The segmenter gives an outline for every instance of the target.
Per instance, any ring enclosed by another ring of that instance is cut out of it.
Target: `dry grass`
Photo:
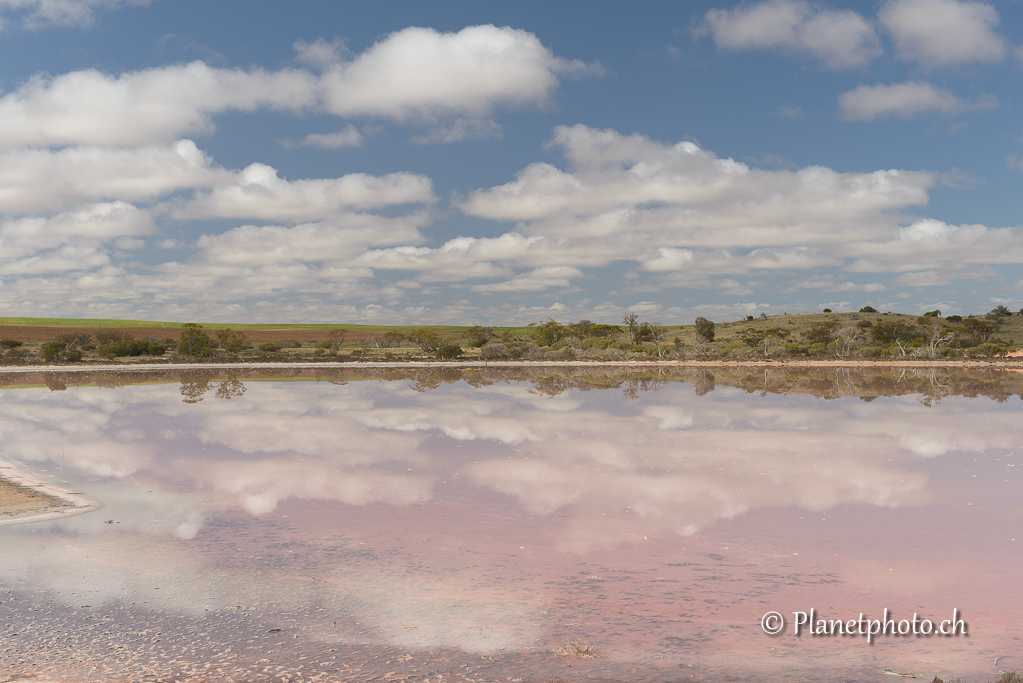
[[[569,640],[561,647],[554,651],[554,654],[561,656],[568,656],[586,659],[595,658],[599,657],[593,643],[584,643],[579,641]]]

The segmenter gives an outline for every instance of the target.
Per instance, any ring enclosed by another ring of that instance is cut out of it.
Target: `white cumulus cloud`
[[[558,74],[591,71],[595,68],[582,63],[559,58],[532,33],[520,29],[482,25],[465,28],[456,33],[442,33],[430,28],[411,27],[389,35],[349,62],[339,63],[325,73],[322,80],[327,110],[338,115],[380,116],[400,120],[415,118],[431,119],[446,115],[486,117],[499,105],[532,106],[546,103],[558,85]]]
[[[946,90],[937,88],[926,82],[910,81],[891,85],[878,84],[872,86],[862,85],[839,96],[838,102],[840,111],[845,119],[855,121],[868,121],[883,117],[890,116],[907,119],[922,113],[937,112],[949,115],[972,109],[985,109],[997,106],[998,102],[993,96],[984,96],[974,102],[961,99]]]
[[[172,215],[177,218],[248,218],[272,221],[301,222],[327,219],[347,211],[411,203],[431,203],[435,200],[430,179],[424,176],[401,172],[378,176],[356,173],[329,179],[309,179],[289,181],[279,177],[275,168],[256,162],[236,174],[230,183],[202,193],[176,210]]]
[[[769,0],[756,4],[744,4],[733,10],[715,9],[708,11],[698,33],[710,33],[718,48],[733,50],[776,48],[811,54],[832,68],[848,68],[865,64],[882,53],[879,40],[871,23],[853,11],[820,8],[802,0]]]
[[[999,22],[998,12],[992,5],[981,2],[962,2],[958,0],[891,0],[883,5],[878,18],[893,36],[898,54],[902,59],[917,62],[928,67],[940,67],[969,62],[1001,62],[1007,53],[1006,40],[994,31]]]
[[[14,15],[21,16],[28,27],[41,27],[50,25],[63,26],[87,26],[95,21],[95,10],[112,10],[127,6],[142,6],[150,4],[153,0],[0,0],[0,17],[8,18]]]
[[[488,25],[468,27],[456,33],[441,33],[429,28],[409,28],[389,35],[350,61],[340,61],[341,46],[326,43],[296,44],[300,58],[325,69],[319,75],[300,68],[271,71],[215,68],[201,61],[111,75],[90,68],[57,76],[38,74],[0,100],[0,147],[87,145],[137,145],[168,142],[183,136],[212,132],[214,115],[229,111],[277,110],[325,112],[344,117],[376,117],[441,126],[436,142],[494,133],[496,125],[488,119],[498,107],[533,107],[546,105],[558,86],[561,74],[597,73],[600,67],[558,57],[533,34],[522,30]],[[307,137],[307,143],[330,147],[356,144],[359,138],[346,128],[340,134]]]

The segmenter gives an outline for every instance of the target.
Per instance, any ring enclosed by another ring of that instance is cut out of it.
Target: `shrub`
[[[129,356],[141,356],[145,355],[156,356],[164,355],[166,348],[164,345],[144,340],[137,340],[129,338],[128,340],[124,340],[113,343],[100,346],[98,352],[101,357],[110,358]]]
[[[11,339],[0,339],[0,346],[10,349],[23,346],[23,342],[17,340]]]
[[[617,325],[599,324],[590,326],[587,332],[588,335],[592,337],[606,337],[622,333],[622,328]]]
[[[868,306],[870,305],[862,307],[859,311],[861,313],[877,313],[877,310],[871,306]]]
[[[732,342],[727,344],[719,350],[718,354],[720,357],[735,356],[742,356],[746,355],[748,351],[748,347],[744,344]]]
[[[245,334],[237,330],[223,329],[216,332],[217,340],[222,348],[232,353],[236,353],[242,349],[247,345],[247,338]]]
[[[609,336],[593,336],[580,341],[580,347],[587,349],[596,349],[605,350],[612,346],[615,343],[613,338]]]
[[[820,322],[812,324],[810,328],[802,334],[804,339],[812,344],[822,343],[827,344],[835,339],[840,325],[838,322],[831,321],[827,322]]]
[[[339,328],[330,331],[327,336],[327,345],[336,347],[341,345],[344,341],[348,334],[347,329]]]
[[[14,359],[23,358],[29,355],[29,351],[27,349],[19,348],[8,348],[8,350],[4,353],[4,357]]]
[[[873,326],[872,322],[868,320],[859,320],[856,322],[856,326],[862,328],[869,328]]]
[[[279,345],[273,342],[267,342],[259,345],[258,348],[261,351],[265,353],[274,353],[280,350],[281,348]]]
[[[806,346],[797,342],[792,342],[784,345],[784,349],[786,353],[794,355],[805,355],[809,352]]]
[[[411,341],[420,349],[428,353],[434,353],[441,344],[441,338],[437,333],[431,330],[423,329],[417,329],[408,334],[408,339]]]
[[[184,325],[177,348],[178,353],[191,356],[213,356],[213,351],[212,344],[208,335],[202,330],[202,326],[194,323],[189,323]]]
[[[463,350],[458,343],[447,343],[438,347],[436,351],[436,357],[443,359],[450,359],[459,357],[463,354]]]
[[[534,328],[534,339],[539,346],[549,346],[571,335],[572,329],[558,323],[551,318],[547,322],[541,323],[530,323],[528,327]]]
[[[484,360],[492,360],[506,358],[510,355],[508,347],[504,344],[496,342],[491,342],[483,345],[481,352],[481,358]]]
[[[491,339],[495,336],[492,328],[483,327],[477,324],[465,332],[463,336],[471,347],[478,348],[482,347]]]
[[[959,315],[950,315],[944,319],[948,322],[960,323],[964,319]]]
[[[67,346],[65,342],[57,341],[52,341],[42,345],[41,349],[44,361],[48,362],[61,359],[64,351]]]
[[[82,357],[82,352],[78,349],[70,349],[65,352],[65,356],[66,360],[73,362],[81,361]]]
[[[713,342],[715,335],[715,323],[701,316],[696,318],[695,323],[696,331],[697,335],[707,342]]]
[[[823,311],[823,313],[832,313],[832,309],[828,308],[824,308]]]
[[[101,329],[96,331],[95,337],[99,345],[106,345],[121,341],[126,341],[132,339],[131,335],[125,331],[117,329]]]

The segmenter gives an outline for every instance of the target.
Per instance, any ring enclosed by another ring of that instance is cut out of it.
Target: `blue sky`
[[[979,313],[1001,304],[1023,308],[1023,239],[1018,188],[1023,175],[1023,123],[1015,111],[1023,63],[1023,3],[893,0],[878,2],[650,2],[639,6],[605,2],[170,2],[166,0],[0,0],[0,315],[260,322],[519,324],[542,320],[618,322],[627,313],[668,324],[737,319],[749,314],[874,308],[907,312]]]

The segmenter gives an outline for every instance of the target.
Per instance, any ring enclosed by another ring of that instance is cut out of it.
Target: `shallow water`
[[[1017,578],[1023,542],[1023,422],[1019,418],[1023,375],[996,371],[638,371],[573,370],[398,372],[185,373],[0,376],[0,452],[57,485],[85,491],[106,504],[100,511],[49,522],[0,527],[0,681],[563,680],[884,680],[881,670],[984,681],[1023,666],[1023,595]],[[964,619],[967,636],[792,635],[794,612],[828,619],[880,619],[885,609],[902,619]],[[781,635],[766,635],[760,617],[773,609],[788,621]],[[590,658],[569,642],[592,646]]]

